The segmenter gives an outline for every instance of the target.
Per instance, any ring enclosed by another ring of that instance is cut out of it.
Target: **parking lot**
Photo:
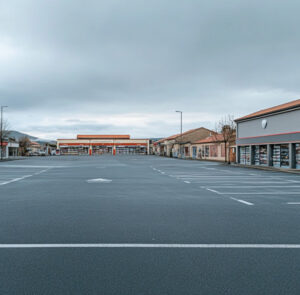
[[[188,161],[150,156],[121,156],[75,157],[69,156],[36,158],[0,163],[0,264],[0,294],[300,294],[300,175],[227,166],[212,162]]]
[[[266,171],[241,168],[235,168],[226,166],[220,167],[219,164],[206,162],[205,164],[191,165],[184,166],[187,168],[174,172],[172,168],[161,165],[159,169],[155,168],[152,169],[164,175],[170,176],[182,181],[187,184],[197,184],[200,188],[231,199],[246,205],[272,205],[276,204],[287,205],[300,205],[300,179],[299,175],[272,171]]]

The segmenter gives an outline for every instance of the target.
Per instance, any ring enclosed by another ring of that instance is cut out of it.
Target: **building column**
[[[250,145],[250,165],[254,165],[255,164],[254,153],[254,147],[256,146]]]
[[[296,168],[296,164],[295,149],[295,144],[291,143],[289,143],[289,167],[290,169],[294,169]]]
[[[272,153],[273,155],[272,148],[272,147],[269,143],[267,146],[267,166],[273,166]]]
[[[150,142],[148,139],[147,144],[147,155],[150,155]],[[153,154],[153,151],[152,152]]]
[[[239,162],[240,156],[240,146],[237,146],[236,149],[236,163],[239,164],[240,164],[240,160]]]

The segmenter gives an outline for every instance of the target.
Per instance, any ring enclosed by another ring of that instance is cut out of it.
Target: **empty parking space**
[[[36,293],[63,294],[181,294],[242,294],[259,294],[260,290],[272,294],[299,294],[300,288],[297,278],[300,274],[298,266],[300,257],[300,199],[299,194],[300,180],[298,175],[229,167],[217,163],[180,160],[147,156],[127,156],[69,157],[37,158],[0,164],[0,183],[8,182],[0,187],[0,262],[2,266],[0,294],[32,294]],[[279,278],[286,284],[274,283],[274,278]]]
[[[199,185],[199,189],[205,189],[210,192],[227,197],[231,200],[237,201],[245,205],[254,204],[266,205],[269,203],[279,203],[282,205],[291,204],[289,205],[297,204],[296,200],[300,200],[300,179],[299,175],[281,173],[269,171],[265,171],[224,166],[220,164],[213,164],[206,162],[195,163],[190,165],[184,164],[179,166],[161,165],[158,167],[153,167],[154,170],[188,184]]]
[[[8,185],[16,182],[21,181],[40,174],[47,172],[51,167],[40,166],[22,165],[1,165],[0,163],[0,186]]]

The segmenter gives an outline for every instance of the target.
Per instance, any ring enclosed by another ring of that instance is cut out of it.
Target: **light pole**
[[[3,109],[9,107],[7,106],[1,106],[1,115],[0,130],[0,140],[1,154],[0,152],[1,156],[1,161],[3,158]]]
[[[182,116],[183,112],[178,110],[174,112],[180,113],[180,139],[181,137],[180,142],[180,154],[182,158],[182,146],[181,148],[182,142]]]

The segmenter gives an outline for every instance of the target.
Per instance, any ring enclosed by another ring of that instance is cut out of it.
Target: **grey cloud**
[[[187,111],[215,112],[219,113],[244,112],[293,99],[300,93],[299,78],[300,72],[300,38],[298,32],[300,21],[298,16],[300,1],[232,1],[157,1],[123,1],[119,0],[105,1],[57,1],[12,0],[0,2],[0,91],[1,103],[9,104],[12,109],[27,112],[49,111],[69,114],[80,111],[116,112],[167,111],[181,108]],[[16,56],[9,60],[1,60],[1,43],[17,49]],[[247,98],[247,104],[240,101]],[[250,92],[262,94],[257,96]],[[279,91],[278,96],[272,95]]]

